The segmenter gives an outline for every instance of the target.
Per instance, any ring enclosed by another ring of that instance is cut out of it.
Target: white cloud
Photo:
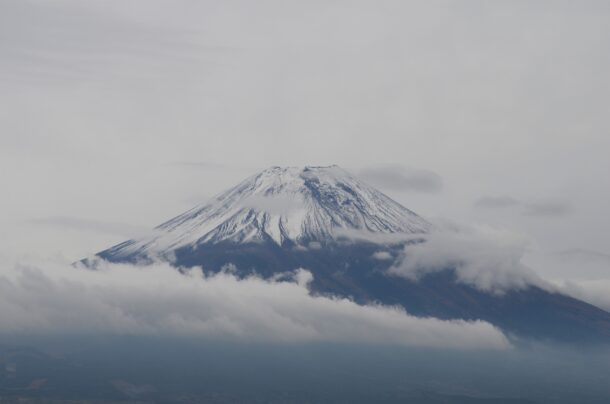
[[[410,316],[401,309],[381,306],[362,306],[346,299],[310,296],[307,286],[312,274],[303,270],[293,272],[289,281],[265,280],[255,277],[240,280],[228,271],[206,277],[197,269],[181,274],[167,264],[160,263],[141,267],[122,264],[102,263],[98,270],[75,268],[67,264],[46,262],[41,264],[3,264],[0,274],[0,331],[11,333],[94,333],[148,335],[185,335],[250,341],[259,340],[282,342],[332,341],[475,349],[502,349],[510,346],[500,330],[485,322],[448,321]]]
[[[566,280],[554,282],[558,288],[567,294],[596,306],[609,312],[610,312],[610,279],[598,279],[596,280]]]
[[[388,260],[392,260],[393,258],[392,254],[386,251],[378,251],[374,253],[372,257],[375,259],[382,261]]]
[[[400,276],[417,281],[427,274],[455,268],[458,281],[475,287],[482,291],[500,294],[508,290],[520,289],[533,285],[548,289],[553,289],[552,285],[544,281],[531,269],[521,262],[528,248],[529,239],[513,232],[484,225],[466,225],[437,219],[429,233],[413,234],[396,233],[392,234],[382,234],[363,231],[343,231],[335,232],[347,241],[362,241],[395,246],[405,245],[402,251],[388,271],[389,275]]]
[[[320,250],[322,247],[321,243],[316,241],[312,241],[308,243],[308,248],[314,250]]]
[[[417,280],[429,273],[451,269],[455,269],[458,281],[468,284],[486,292],[501,293],[511,289],[522,289],[532,284],[546,288],[550,287],[521,261],[528,245],[527,240],[513,233],[484,226],[454,226],[450,228],[437,226],[436,230],[420,238],[424,241],[406,245],[402,254],[390,270],[390,274]]]

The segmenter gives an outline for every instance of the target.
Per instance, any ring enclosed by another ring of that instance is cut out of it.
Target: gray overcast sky
[[[156,225],[260,169],[273,165],[336,164],[379,181],[379,188],[423,216],[503,226],[532,238],[531,266],[556,278],[577,277],[610,278],[610,250],[610,160],[610,2],[604,1],[156,1],[1,0],[0,7],[0,230],[4,252],[62,253],[73,260],[123,240],[134,229]]]

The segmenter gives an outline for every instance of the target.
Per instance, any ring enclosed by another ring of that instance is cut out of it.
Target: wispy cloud
[[[484,196],[475,201],[475,206],[482,208],[502,208],[520,205],[519,201],[509,196]]]
[[[480,290],[492,293],[501,294],[509,290],[519,290],[533,285],[545,288],[550,288],[549,284],[545,282],[521,262],[528,245],[528,239],[510,232],[485,226],[460,226],[454,225],[450,227],[436,227],[435,231],[420,237],[421,241],[407,244],[402,254],[388,271],[391,275],[400,276],[416,281],[430,273],[451,269],[455,270],[458,281],[473,286]]]
[[[556,283],[563,292],[610,312],[610,279],[599,279],[595,280],[565,280]]]
[[[360,170],[359,176],[366,181],[381,188],[390,190],[410,192],[433,193],[440,192],[443,187],[443,181],[441,176],[434,172],[427,170],[409,168],[397,165],[385,165],[387,166],[368,167]]]
[[[386,251],[376,251],[372,256],[374,259],[382,261],[388,261],[393,259],[394,258],[390,252]]]
[[[559,217],[568,215],[572,211],[572,207],[568,203],[564,201],[542,201],[544,202],[524,203],[524,214],[529,216],[548,217]]]
[[[428,274],[446,270],[455,270],[458,281],[472,286],[482,291],[498,294],[511,290],[526,288],[533,285],[552,290],[552,285],[544,281],[531,269],[521,262],[530,242],[528,238],[507,230],[478,225],[466,225],[448,221],[435,221],[431,232],[419,234],[379,234],[359,231],[343,231],[335,233],[349,241],[356,240],[396,246],[404,245],[402,253],[394,258],[394,263],[388,271],[390,275],[403,277],[417,281]],[[388,254],[380,252],[379,257],[388,259]]]
[[[474,207],[485,209],[498,209],[519,208],[523,215],[537,217],[558,217],[565,216],[571,213],[573,209],[571,205],[566,201],[560,200],[544,200],[531,202],[529,201],[521,201],[506,194],[501,196],[484,196],[478,199],[474,203]]]
[[[610,254],[588,249],[574,248],[560,251],[554,254],[570,260],[585,261],[591,261],[604,262],[610,264]]]

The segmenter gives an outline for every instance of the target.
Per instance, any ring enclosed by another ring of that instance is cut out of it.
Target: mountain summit
[[[293,245],[307,245],[312,242],[326,243],[346,231],[393,234],[398,233],[424,233],[430,230],[430,223],[372,187],[359,180],[338,166],[272,167],[248,178],[233,188],[217,196],[210,202],[194,208],[158,226],[151,235],[119,245],[113,249],[114,256],[126,256],[145,253],[161,255],[182,247],[210,243],[215,244],[225,241],[244,243],[272,241],[280,246]]]
[[[255,273],[268,279],[302,267],[313,273],[313,279],[309,285],[311,293],[347,297],[360,304],[380,303],[403,307],[412,315],[445,319],[486,320],[512,335],[566,341],[597,341],[610,342],[610,314],[594,306],[565,295],[527,284],[499,295],[487,292],[460,281],[454,266],[428,274],[416,280],[392,275],[392,269],[396,262],[408,262],[411,243],[425,243],[433,228],[427,221],[337,166],[294,168],[272,167],[249,178],[210,201],[160,225],[149,235],[120,244],[97,254],[101,258],[113,262],[144,262],[159,258],[167,260],[177,267],[200,267],[207,272],[218,272],[231,263],[237,276],[248,276]]]

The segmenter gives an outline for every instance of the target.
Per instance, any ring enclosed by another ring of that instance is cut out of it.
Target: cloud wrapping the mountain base
[[[401,255],[389,270],[389,274],[415,280],[419,280],[427,274],[450,269],[455,270],[458,281],[475,287],[483,291],[500,294],[510,290],[518,290],[533,285],[549,289],[550,285],[545,282],[521,262],[527,247],[527,240],[513,233],[483,226],[454,226],[437,227],[435,231],[420,237],[423,241],[406,245]]]
[[[304,270],[294,271],[289,281],[265,280],[255,277],[239,279],[228,271],[206,276],[198,268],[182,274],[167,264],[162,263],[146,266],[102,263],[96,271],[62,264],[44,263],[40,264],[4,264],[0,272],[0,329],[4,333],[39,334],[76,334],[161,335],[194,336],[251,341],[271,341],[289,343],[327,341],[469,349],[506,349],[510,344],[501,332],[487,322],[446,321],[410,316],[401,309],[381,306],[362,306],[346,299],[310,296],[307,286],[312,274]]]
[[[562,282],[557,282],[557,286],[565,293],[579,299],[594,305],[609,312],[610,312],[610,279],[599,279],[597,280],[583,280],[579,281],[575,280],[565,280]]]

